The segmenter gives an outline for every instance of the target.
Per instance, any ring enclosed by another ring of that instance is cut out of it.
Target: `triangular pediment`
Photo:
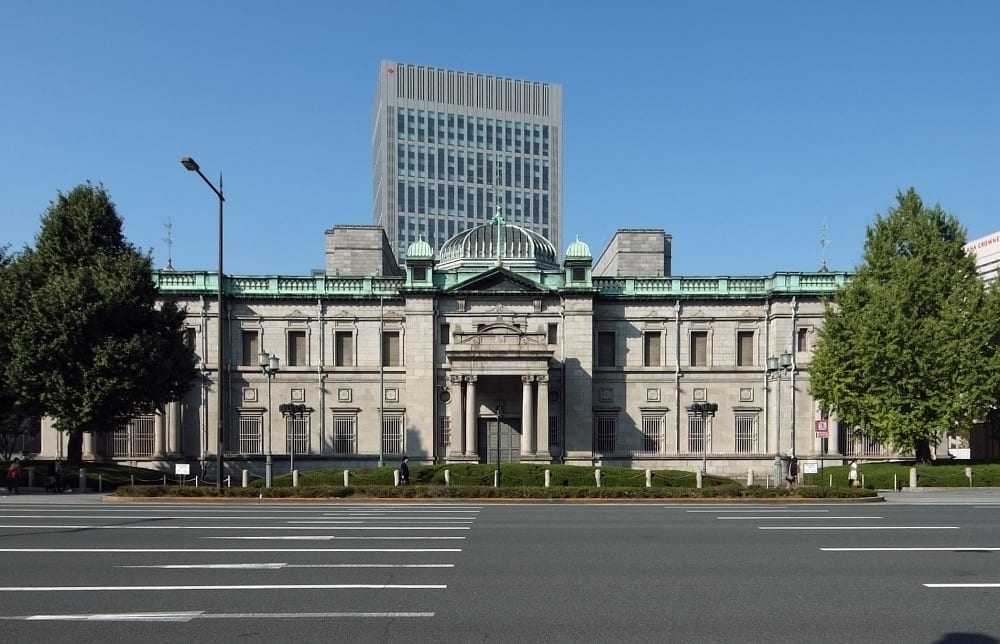
[[[503,268],[497,268],[475,276],[449,289],[449,293],[467,293],[471,292],[484,293],[541,293],[547,291],[542,286],[530,279],[517,274]]]

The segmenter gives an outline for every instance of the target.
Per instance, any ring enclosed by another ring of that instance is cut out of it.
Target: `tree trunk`
[[[68,464],[73,465],[80,465],[82,462],[82,452],[83,436],[82,432],[74,431],[69,434],[67,442],[67,450],[66,459]]]
[[[930,464],[932,460],[932,454],[929,442],[925,439],[916,440],[915,447],[915,452],[916,462],[919,464]]]

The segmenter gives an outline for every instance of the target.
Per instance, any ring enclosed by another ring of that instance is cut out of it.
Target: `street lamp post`
[[[271,382],[275,375],[280,369],[279,358],[266,352],[262,351],[259,355],[259,365],[268,382],[267,391],[267,444],[265,460],[265,484],[268,488],[272,487],[272,480],[273,462],[271,416],[272,418]]]
[[[775,456],[774,460],[775,478],[775,487],[780,486],[782,470],[782,460],[780,450],[781,418],[781,382],[786,374],[792,370],[794,362],[791,352],[784,352],[778,357],[771,356],[767,358],[767,378],[777,382],[777,407],[775,441]],[[794,436],[792,436],[792,455],[794,455]]]
[[[502,401],[498,401],[497,406],[497,429],[496,427],[497,439],[496,443],[497,451],[497,464],[495,476],[495,487],[500,488],[501,470],[501,437],[502,415],[503,405]]]
[[[189,171],[196,172],[218,197],[219,206],[218,213],[218,275],[217,280],[218,330],[217,343],[218,365],[217,403],[217,488],[221,491],[223,478],[224,460],[224,436],[225,398],[224,394],[226,383],[225,373],[224,310],[225,306],[223,291],[223,224],[224,220],[223,209],[225,200],[223,192],[223,180],[220,172],[218,188],[202,173],[197,162],[192,157],[181,157],[181,163]]]
[[[694,402],[691,409],[701,417],[702,443],[702,465],[701,469],[702,475],[707,474],[707,428],[706,417],[713,417],[718,409],[718,404],[709,402]]]

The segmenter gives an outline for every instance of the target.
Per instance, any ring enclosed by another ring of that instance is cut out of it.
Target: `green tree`
[[[863,260],[852,281],[837,293],[827,312],[810,368],[811,394],[864,436],[926,461],[934,447],[949,433],[967,429],[975,419],[984,417],[996,399],[998,366],[998,288],[988,292],[977,273],[974,258],[964,252],[965,231],[956,218],[939,207],[927,208],[913,188],[897,194],[897,205],[867,229]]]
[[[194,352],[184,343],[183,314],[171,301],[157,306],[158,294],[153,281],[151,258],[138,252],[123,236],[121,219],[105,188],[87,183],[57,197],[44,214],[35,246],[16,255],[7,269],[10,279],[3,291],[4,306],[15,305],[19,312],[15,324],[7,324],[10,354],[4,376],[20,407],[53,417],[56,428],[69,434],[68,460],[79,461],[83,432],[101,433],[117,429],[135,415],[156,412],[166,403],[181,398],[196,375]]]

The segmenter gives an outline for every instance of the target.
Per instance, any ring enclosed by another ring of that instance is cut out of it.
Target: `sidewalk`
[[[27,504],[48,504],[73,503],[100,502],[106,493],[88,491],[86,492],[70,489],[60,493],[47,493],[44,487],[20,487],[20,494],[13,494],[5,487],[0,489],[0,505]]]

